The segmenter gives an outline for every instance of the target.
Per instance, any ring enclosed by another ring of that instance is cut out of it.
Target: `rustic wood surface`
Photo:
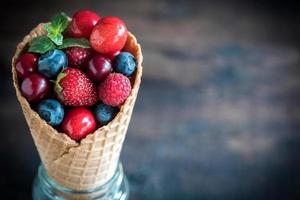
[[[0,119],[1,123],[0,168],[2,174],[0,179],[1,195],[8,195],[9,199],[30,199],[32,181],[38,165],[40,161],[14,93],[10,78],[10,60],[16,45],[29,30],[41,21],[45,21],[58,11],[64,11],[69,14],[81,8],[90,8],[103,15],[118,15],[127,22],[129,30],[135,34],[142,45],[145,60],[143,81],[122,153],[123,163],[130,182],[132,200],[217,199],[300,199],[300,163],[299,159],[300,145],[300,69],[299,38],[300,32],[298,8],[291,5],[282,6],[273,2],[255,3],[256,1],[232,1],[228,3],[217,1],[160,1],[67,1],[34,1],[30,3],[11,1],[2,9],[0,30],[0,86],[1,92]]]

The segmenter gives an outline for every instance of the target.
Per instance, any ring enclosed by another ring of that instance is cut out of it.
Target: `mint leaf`
[[[69,23],[68,16],[63,12],[62,12],[58,14],[53,17],[51,21],[51,25],[55,31],[55,32],[60,33],[62,33],[67,27]]]
[[[44,29],[48,32],[46,33],[53,32],[54,32],[54,30],[52,26],[50,26],[52,25],[48,23],[43,25]]]
[[[47,36],[57,45],[62,45],[63,41],[63,37],[62,33],[67,27],[69,23],[68,17],[65,13],[61,12],[53,17],[50,24],[48,23],[44,25],[44,28],[47,32]]]
[[[62,40],[61,36],[57,36],[61,33],[59,32],[57,32],[57,30],[53,28],[51,24],[44,24],[44,28],[47,32],[48,39],[49,37],[56,45],[60,45],[62,44]]]
[[[28,50],[28,52],[37,53],[43,54],[50,50],[54,49],[55,47],[54,43],[47,37],[45,36],[38,36],[31,41],[30,46]]]
[[[48,32],[47,36],[57,45],[62,45],[63,41],[63,35],[61,33],[49,32]]]
[[[62,49],[70,47],[75,47],[90,48],[90,45],[88,40],[84,38],[78,39],[72,38],[68,38],[63,40],[63,44],[57,48]]]
[[[47,32],[47,36],[57,45],[61,45],[63,41],[63,36],[59,30],[54,28],[51,24],[44,24],[44,28]]]

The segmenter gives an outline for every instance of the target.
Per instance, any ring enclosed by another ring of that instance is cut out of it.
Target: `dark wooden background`
[[[70,14],[81,8],[93,9],[101,15],[118,15],[127,22],[129,30],[136,35],[143,48],[144,58],[144,73],[142,85],[122,153],[122,159],[131,184],[131,200],[217,199],[261,200],[270,199],[300,199],[300,163],[299,159],[300,145],[300,56],[299,52],[300,32],[299,5],[291,1],[188,1],[181,0],[124,1],[19,1],[11,0],[1,6],[0,27],[0,87],[1,91],[0,118],[1,125],[0,144],[0,183],[1,199],[31,199],[31,184],[39,162],[38,156],[13,90],[10,77],[10,60],[16,45],[39,21],[46,21],[59,10]]]

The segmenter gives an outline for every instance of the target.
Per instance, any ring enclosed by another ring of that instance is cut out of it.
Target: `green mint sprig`
[[[65,13],[61,12],[53,17],[50,24],[46,24],[45,23],[44,28],[47,32],[47,36],[57,45],[62,45],[63,41],[63,36],[62,34],[63,32],[67,27],[69,23],[68,17]]]
[[[73,47],[90,48],[90,44],[88,40],[84,38],[68,38],[64,39],[62,34],[68,26],[69,24],[68,16],[64,13],[62,12],[53,17],[51,21],[51,23],[44,24],[44,28],[47,32],[47,36],[39,36],[33,39],[30,44],[29,47],[28,51],[34,53],[38,53],[43,54],[51,50],[56,48],[60,49],[64,49],[69,47]]]

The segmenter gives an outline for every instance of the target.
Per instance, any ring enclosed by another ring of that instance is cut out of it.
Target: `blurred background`
[[[0,164],[1,175],[0,180],[1,196],[7,199],[31,199],[31,185],[40,161],[12,86],[10,62],[16,46],[29,31],[41,21],[48,21],[56,12],[63,11],[70,15],[79,9],[85,8],[95,10],[100,16],[113,15],[121,17],[127,24],[129,30],[135,34],[142,46],[144,57],[144,70],[143,81],[121,157],[130,182],[132,200],[150,200],[199,199],[203,200],[220,199],[258,200],[269,199],[300,199],[300,132],[300,37],[300,7],[296,1],[261,1],[255,0],[241,1],[193,0],[111,1],[21,1],[11,0],[3,3],[0,15],[0,89],[1,93],[0,116],[1,127]]]

